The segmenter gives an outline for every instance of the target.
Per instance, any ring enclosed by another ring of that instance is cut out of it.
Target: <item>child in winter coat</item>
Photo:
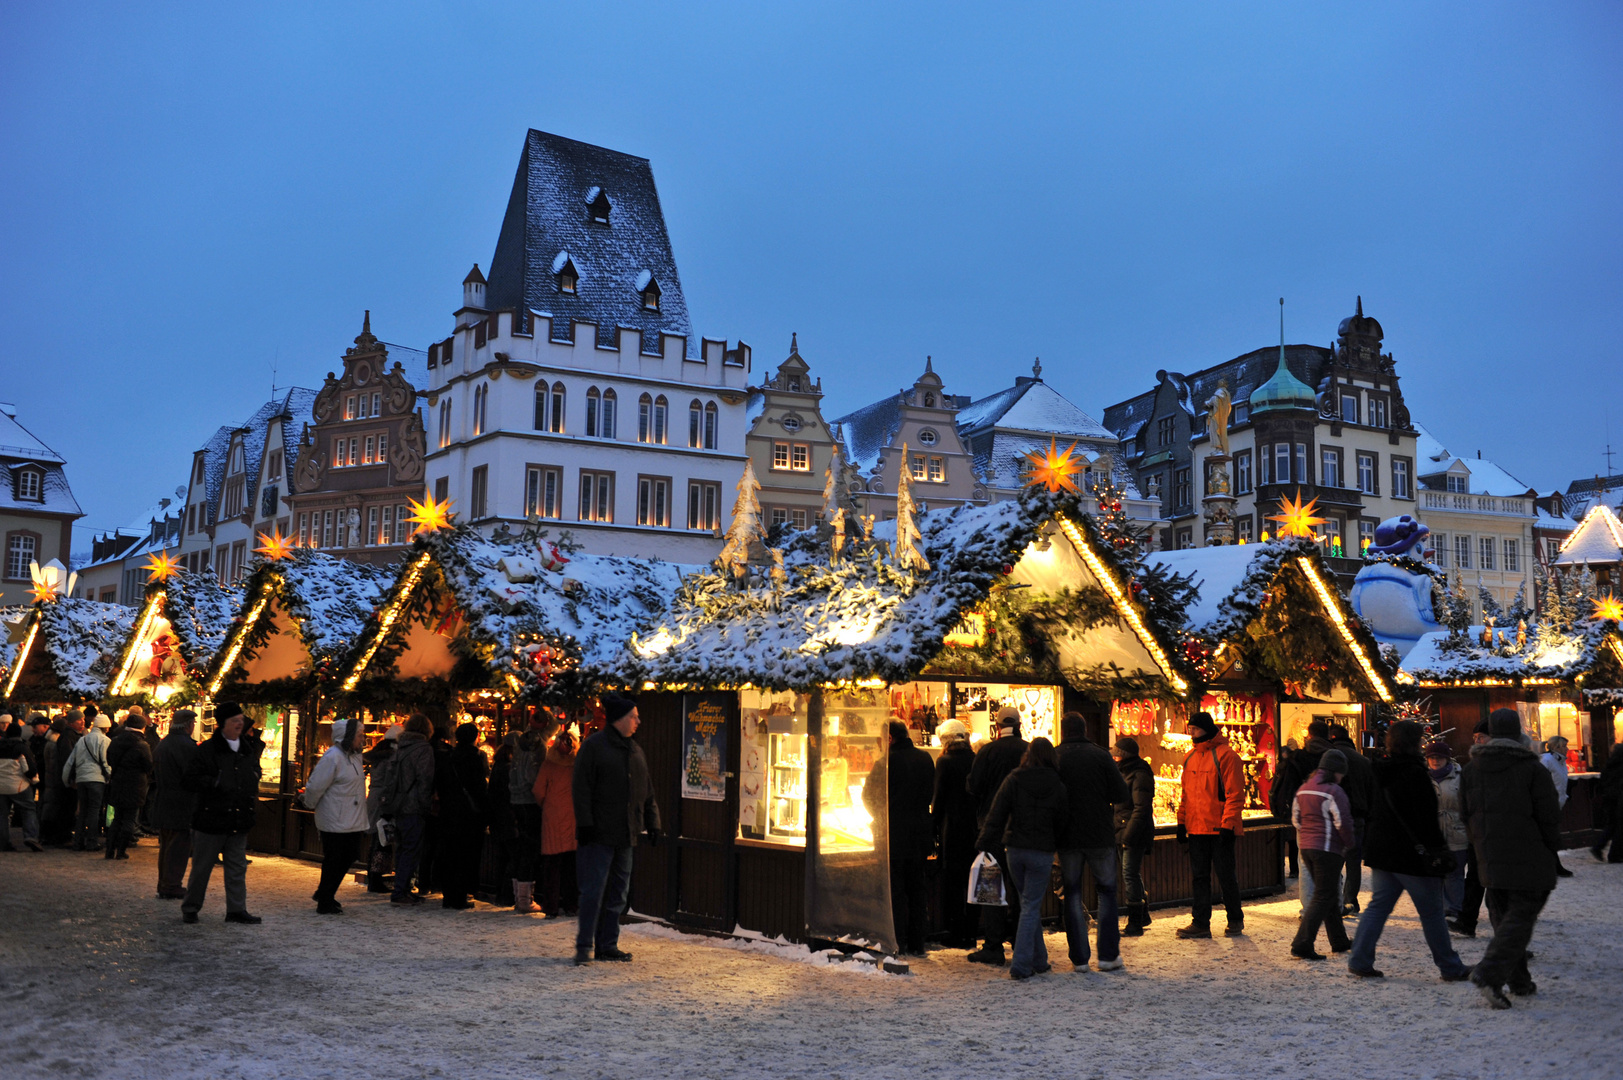
[[[1332,951],[1344,954],[1352,947],[1342,920],[1338,882],[1345,854],[1355,841],[1350,804],[1340,784],[1348,769],[1347,760],[1342,751],[1331,749],[1322,754],[1319,766],[1298,790],[1292,804],[1291,821],[1296,830],[1304,877],[1311,873],[1314,883],[1313,898],[1301,915],[1298,930],[1289,952],[1294,959],[1323,961],[1327,957],[1314,948],[1320,925],[1324,926]]]

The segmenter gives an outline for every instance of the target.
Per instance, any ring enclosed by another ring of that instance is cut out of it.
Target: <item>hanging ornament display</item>
[[[452,527],[452,500],[438,501],[430,496],[421,502],[407,498],[413,512],[406,520],[414,526],[412,536]]]
[[[1034,451],[1023,455],[1032,467],[1025,486],[1041,486],[1052,492],[1068,491],[1074,493],[1079,490],[1074,477],[1082,473],[1084,467],[1074,453],[1077,443],[1073,442],[1064,452],[1058,451],[1056,440],[1051,436],[1051,444],[1047,451]]]

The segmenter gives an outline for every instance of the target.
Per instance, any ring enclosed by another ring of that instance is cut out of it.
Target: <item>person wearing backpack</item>
[[[394,757],[403,727],[398,723],[389,727],[375,746],[361,754],[368,776],[368,789],[366,804],[369,831],[371,835],[367,876],[367,892],[372,893],[387,893],[392,890],[386,880],[393,871],[394,855],[391,822],[385,822],[381,807],[385,790],[391,788],[393,781]]]
[[[547,736],[555,725],[553,719],[545,710],[536,709],[532,715],[527,730],[518,736],[508,774],[507,795],[516,829],[513,854],[514,912],[527,915],[539,909],[534,902],[537,862],[541,854],[543,815],[534,793],[534,788],[547,752]]]
[[[111,777],[111,769],[105,756],[111,741],[105,733],[111,726],[111,720],[104,715],[95,717],[94,725],[75,745],[62,770],[64,783],[77,788],[78,812],[73,851],[95,851],[101,847],[106,787]]]

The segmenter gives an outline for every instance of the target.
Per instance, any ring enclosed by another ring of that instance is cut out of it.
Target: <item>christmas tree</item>
[[[723,549],[718,558],[718,563],[724,570],[730,567],[735,578],[742,579],[747,571],[751,543],[764,540],[764,532],[761,523],[761,510],[757,496],[760,486],[754,474],[752,460],[746,458],[744,469],[736,488],[737,496]]]
[[[1479,584],[1478,592],[1484,623],[1492,622],[1496,626],[1504,624],[1503,611],[1497,600],[1487,588]]]
[[[916,571],[929,571],[930,565],[917,545],[923,538],[914,521],[915,507],[911,493],[908,445],[903,442],[897,492],[896,538],[893,553],[893,560],[898,566]]]
[[[1512,604],[1503,612],[1503,625],[1512,626],[1517,626],[1524,621],[1532,621],[1533,615],[1526,602],[1526,586],[1525,582],[1520,586]]]

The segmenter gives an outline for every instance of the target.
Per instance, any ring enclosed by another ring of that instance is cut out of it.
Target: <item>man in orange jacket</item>
[[[1197,711],[1186,726],[1195,744],[1184,762],[1176,838],[1179,843],[1188,845],[1193,884],[1192,923],[1175,931],[1178,938],[1211,938],[1211,871],[1216,870],[1227,916],[1226,936],[1242,935],[1244,919],[1235,867],[1235,842],[1242,830],[1241,815],[1244,803],[1245,782],[1241,761],[1219,733],[1211,714]]]

